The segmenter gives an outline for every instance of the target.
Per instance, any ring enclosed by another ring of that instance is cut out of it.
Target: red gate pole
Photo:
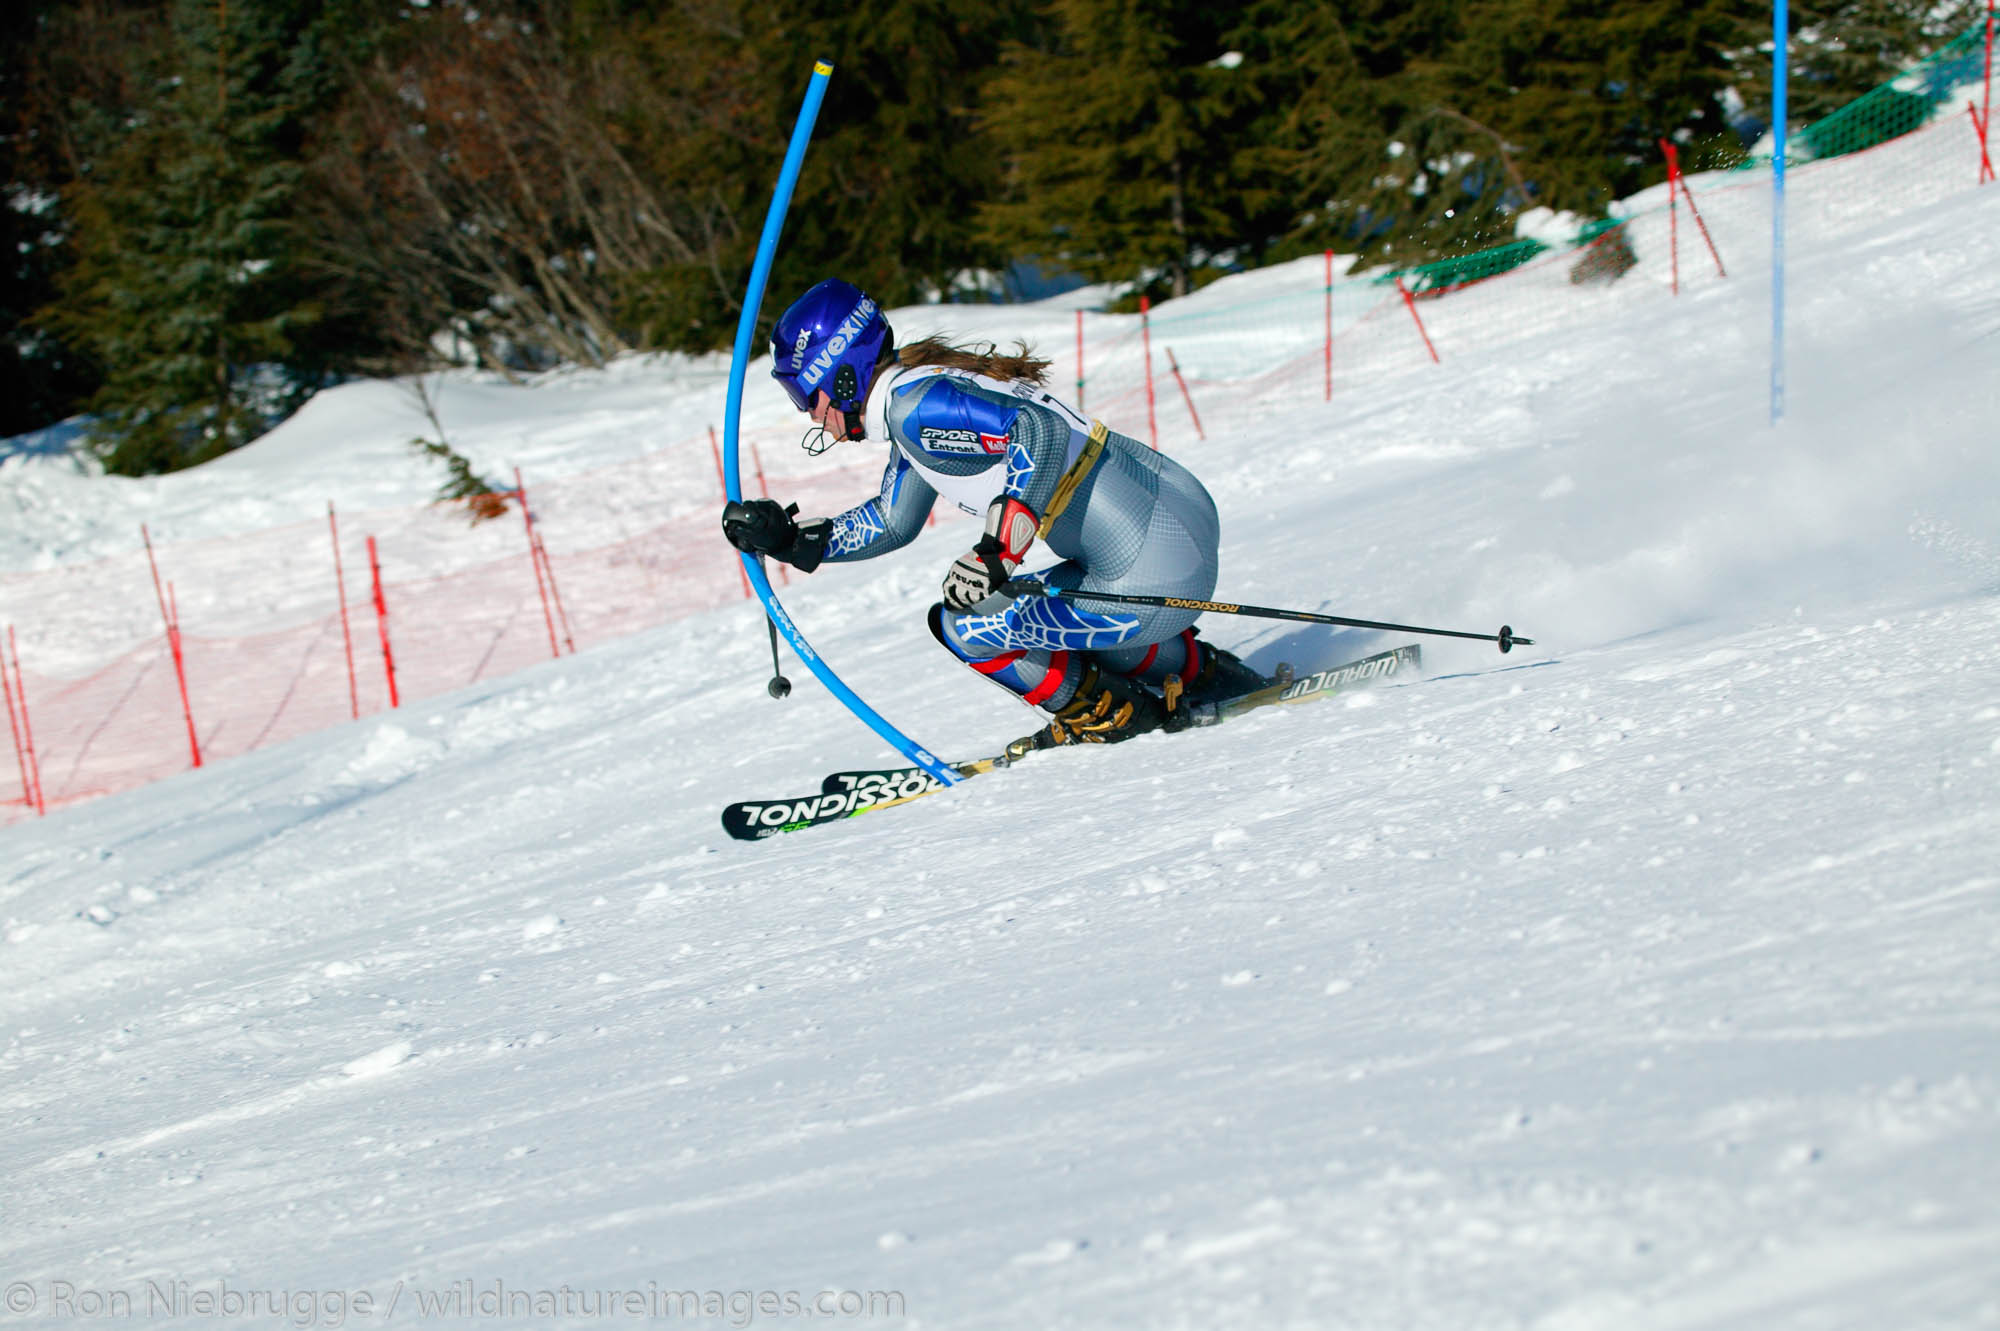
[[[1331,400],[1333,355],[1333,252],[1331,247],[1324,252],[1324,362],[1325,366],[1324,383],[1325,400]]]
[[[33,784],[32,798],[38,816],[46,816],[46,807],[25,690],[25,680],[21,665],[14,629],[10,624],[8,631],[8,644],[13,654],[13,671],[16,683],[26,755],[27,769]]]
[[[203,765],[195,723],[192,718],[181,637],[176,614],[170,612],[165,595],[162,591],[156,560],[146,524],[142,524],[142,539],[145,545],[156,593],[166,630],[167,641],[176,673],[190,747],[193,767],[199,768]]]
[[[21,702],[17,719],[14,685],[10,682],[5,653],[0,651],[0,690],[4,690],[9,723],[16,753],[25,806],[41,814],[45,812],[39,790],[38,772],[31,778],[27,754],[22,737],[22,729],[26,719],[25,688],[24,677],[21,682]],[[17,676],[21,675],[17,644],[14,651],[15,662],[12,673]],[[14,643],[14,631],[11,624],[8,629],[8,642]]]
[[[1085,378],[1084,362],[1083,311],[1080,307],[1075,313],[1075,332],[1077,371],[1076,375],[1077,409],[1080,415],[1084,410]]]
[[[1677,184],[1680,195],[1688,204],[1692,215],[1716,266],[1720,277],[1727,278],[1726,269],[1698,208],[1695,199],[1683,173],[1679,169],[1676,149],[1673,164],[1673,179]]]
[[[184,640],[178,618],[177,600],[173,583],[169,581],[166,586],[171,640],[185,718],[188,728],[193,765],[198,768],[203,765],[195,724],[192,719],[185,661]]]
[[[350,624],[344,586],[344,578],[334,504],[329,500],[328,513],[334,560],[341,627],[350,694],[351,719],[358,719],[358,686],[355,668]]]
[[[727,503],[726,475],[720,453],[715,427],[710,425],[709,434],[715,466],[717,470],[719,485],[722,489],[724,499]],[[754,599],[754,594],[741,559],[734,559],[742,584],[745,599]]]
[[[23,795],[23,805],[30,809],[34,808],[34,791],[27,772],[12,684],[7,661],[4,653],[0,653],[0,692],[4,697]]]
[[[1677,210],[1680,181],[1676,146],[1661,138],[1659,143],[1665,157],[1668,171],[1670,226],[1670,246],[1672,281],[1671,290],[1673,295],[1678,296],[1678,239]]]
[[[532,568],[544,616],[552,658],[559,657],[560,653],[540,556],[537,546],[536,534],[521,474],[517,466],[515,470],[516,484],[516,493],[523,514]]]
[[[1395,279],[1397,288],[1422,338],[1428,352],[1434,363],[1442,363],[1417,310],[1414,295],[1407,289],[1400,275]]]
[[[399,708],[399,696],[388,625],[388,612],[382,584],[376,538],[372,534],[366,538],[373,592],[373,601],[378,623],[378,630],[391,709]]]
[[[765,473],[762,467],[760,454],[753,441],[751,449],[754,470],[762,497],[766,499],[770,498],[768,485]],[[789,586],[788,566],[782,561],[774,561],[778,565],[783,585]],[[743,572],[741,562],[738,561],[739,572]],[[932,518],[934,522],[935,512],[933,508]],[[747,571],[744,575],[747,584]]]
[[[539,560],[541,576],[546,579],[549,597],[553,602],[564,645],[570,654],[575,654],[575,648],[564,604],[540,526],[535,523],[528,503],[519,467],[514,469],[525,520],[529,525],[534,553]]]
[[[1979,119],[1982,167],[1979,184],[1997,179],[1990,155],[1992,77],[1996,14],[1995,0],[1989,0],[1987,16],[1983,103],[1984,108]]]
[[[1142,294],[1140,307],[1142,318],[1142,342],[1145,361],[1145,379],[1148,413],[1149,444],[1157,452],[1157,429],[1155,407],[1155,394],[1150,349],[1150,298]]]
[[[1165,347],[1172,373],[1188,408],[1199,438],[1205,441],[1205,434],[1180,369],[1170,347]]]
[[[563,599],[553,571],[553,566],[540,527],[535,528],[535,547],[553,599],[565,649],[572,655],[576,650]]]

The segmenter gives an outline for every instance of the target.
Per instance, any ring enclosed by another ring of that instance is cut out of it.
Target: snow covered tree
[[[1516,214],[1535,205],[1588,214],[1664,175],[1658,138],[1698,138],[1724,132],[1723,91],[1741,75],[1731,56],[1753,5],[1747,0],[1633,0],[1607,7],[1570,0],[1467,0],[1461,4],[1394,5],[1371,0],[1308,0],[1275,21],[1286,36],[1279,49],[1296,52],[1301,79],[1283,141],[1301,184],[1304,234],[1372,256],[1417,261],[1510,239]]]
[[[1748,17],[1760,12],[1753,0],[1627,0],[1609,7],[1576,0],[1482,0],[1467,7],[1460,37],[1446,56],[1477,115],[1507,144],[1534,203],[1599,216],[1608,204],[1664,177],[1661,138],[1704,138],[1725,130],[1724,92],[1741,74],[1731,45]]]
[[[1287,109],[1269,147],[1287,174],[1295,210],[1289,249],[1330,247],[1366,257],[1425,253],[1441,244],[1437,219],[1457,220],[1462,233],[1472,218],[1468,204],[1486,182],[1495,144],[1451,105],[1462,101],[1441,60],[1457,29],[1458,6],[1429,0],[1407,5],[1376,4],[1369,0],[1268,0],[1253,7],[1251,22],[1268,35],[1274,58],[1285,68],[1277,100]],[[1464,151],[1467,139],[1477,143],[1478,151]]]
[[[1791,128],[1797,129],[1831,113],[1891,79],[1975,23],[1985,13],[1985,0],[1835,0],[1831,3],[1792,4],[1789,17],[1793,39],[1790,52],[1791,76],[1787,92]],[[1768,124],[1771,103],[1770,20],[1768,5],[1742,31],[1746,54],[1741,92],[1753,113]]]

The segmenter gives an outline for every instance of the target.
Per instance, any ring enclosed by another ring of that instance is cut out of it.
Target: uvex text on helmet
[[[851,416],[859,412],[871,385],[876,363],[888,338],[890,329],[877,304],[861,290],[842,280],[830,277],[811,288],[781,315],[772,332],[773,375],[799,410],[810,411],[816,394],[823,389],[835,407]]]

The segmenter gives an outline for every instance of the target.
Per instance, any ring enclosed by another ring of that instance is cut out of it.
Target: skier
[[[1232,655],[1196,638],[1196,610],[1166,607],[1127,607],[1001,592],[1038,538],[1062,562],[1027,576],[1053,587],[1200,599],[1212,596],[1218,573],[1219,522],[1212,498],[1191,473],[1162,454],[1088,419],[1043,389],[1049,364],[1020,344],[1012,356],[929,337],[898,350],[890,326],[873,299],[845,281],[827,278],[787,308],[772,331],[773,377],[816,426],[801,442],[809,453],[868,436],[864,418],[877,389],[891,450],[879,494],[835,517],[796,522],[797,507],[766,499],[727,503],[721,518],[725,536],[740,551],[774,557],[809,574],[822,563],[874,558],[913,541],[940,494],[985,523],[976,545],[950,565],[928,619],[932,635],[960,661],[1053,716],[1031,739],[1034,749],[1075,742],[1110,743],[1173,724],[1187,705],[1235,696],[1268,682]]]

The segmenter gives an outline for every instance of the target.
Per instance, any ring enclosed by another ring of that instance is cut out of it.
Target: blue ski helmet
[[[854,286],[834,277],[814,285],[781,315],[772,331],[773,376],[800,411],[810,411],[816,394],[823,389],[856,429],[884,344],[894,346],[890,327],[874,300]]]

